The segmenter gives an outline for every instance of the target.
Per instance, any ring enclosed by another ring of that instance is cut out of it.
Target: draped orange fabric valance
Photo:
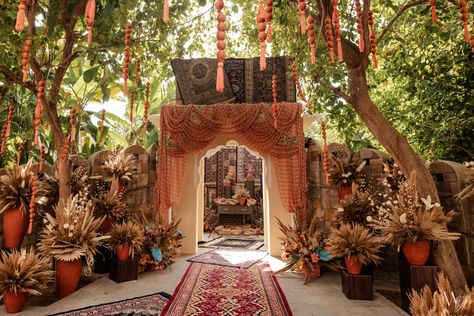
[[[165,222],[168,220],[167,210],[179,201],[183,189],[186,160],[187,156],[206,149],[218,134],[232,135],[236,140],[252,149],[261,153],[270,155],[275,160],[275,168],[279,190],[283,206],[290,212],[306,213],[306,165],[304,143],[302,109],[300,104],[294,103],[279,103],[278,120],[277,129],[274,128],[274,120],[272,108],[266,104],[238,104],[196,105],[175,105],[162,107],[160,117],[160,146],[158,158],[156,192],[156,204],[161,220]]]

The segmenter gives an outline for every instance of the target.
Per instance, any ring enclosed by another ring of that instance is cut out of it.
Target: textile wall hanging
[[[162,107],[160,117],[160,145],[156,189],[156,205],[162,222],[168,221],[168,215],[167,210],[180,200],[184,183],[186,159],[189,155],[199,152],[209,146],[218,134],[232,135],[235,140],[251,149],[271,156],[273,160],[282,204],[290,212],[297,212],[298,216],[306,216],[306,166],[303,129],[302,109],[300,104],[292,103],[279,103],[278,130],[274,128],[272,108],[266,104],[227,104],[200,106],[196,105],[183,106],[175,105]]]

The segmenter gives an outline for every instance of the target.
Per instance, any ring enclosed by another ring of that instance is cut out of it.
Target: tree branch
[[[341,87],[337,87],[332,85],[330,85],[330,88],[332,92],[338,96],[346,101],[347,103],[352,104],[352,97],[347,94],[341,90]]]
[[[416,0],[411,2],[410,2],[401,7],[397,13],[389,22],[383,29],[382,31],[376,40],[376,44],[378,45],[382,40],[385,35],[391,30],[394,24],[407,10],[411,8],[422,4],[426,4],[426,0]]]
[[[7,82],[10,83],[14,83],[24,87],[34,92],[35,91],[35,87],[34,83],[30,81],[24,82],[23,82],[22,78],[14,73],[7,67],[3,65],[0,65],[0,73],[3,73]]]

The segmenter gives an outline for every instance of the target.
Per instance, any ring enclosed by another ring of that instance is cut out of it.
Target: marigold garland
[[[76,109],[74,108],[72,108],[70,114],[70,141],[71,143],[74,142],[75,138],[75,130],[76,116],[75,118],[76,113]]]
[[[364,52],[365,47],[364,42],[364,33],[362,21],[362,17],[363,15],[360,0],[355,0],[355,6],[357,17],[356,21],[357,25],[357,29],[359,36],[359,48],[360,52]]]
[[[26,83],[28,78],[28,71],[27,67],[29,62],[31,46],[32,46],[32,42],[30,39],[26,39],[25,42],[22,53],[21,60],[22,71],[23,75],[22,79],[23,83]]]
[[[169,0],[164,0],[163,13],[163,19],[164,23],[168,23],[170,18],[169,13]]]
[[[150,93],[150,82],[148,81],[146,85],[145,98],[144,118],[144,126],[145,132],[148,131],[148,115],[150,103],[149,101]]]
[[[15,28],[17,32],[22,32],[24,28],[26,13],[27,6],[29,2],[29,0],[20,0],[19,3],[17,15],[16,19],[16,23]]]
[[[86,23],[88,32],[88,39],[87,37],[88,44],[90,47],[92,40],[92,31],[94,23],[95,18],[96,4],[95,0],[88,0],[85,10]]]
[[[308,32],[307,31],[308,37],[308,41],[310,45],[311,57],[311,63],[314,64],[315,62],[315,38],[314,23],[314,19],[311,14],[310,16],[309,14],[308,20],[308,24],[307,28]]]
[[[337,46],[338,56],[338,60],[341,61],[343,60],[341,36],[342,33],[340,25],[340,14],[338,8],[338,0],[332,0],[333,8],[333,22],[336,35]]]
[[[5,122],[2,128],[1,137],[2,141],[1,146],[1,153],[3,154],[5,150],[6,141],[6,137],[7,125]]]
[[[306,10],[307,6],[305,0],[297,0],[299,1],[298,8],[300,12],[300,22],[301,34],[305,34],[306,32]]]
[[[278,112],[277,93],[277,78],[276,74],[273,74],[272,79],[272,83],[273,101],[272,108],[273,112],[274,122],[274,128],[277,129],[278,127]]]
[[[31,198],[29,206],[29,217],[28,234],[32,234],[33,230],[33,225],[35,213],[36,205],[36,196],[38,185],[38,177],[36,174],[33,178],[32,185],[32,189]]]
[[[34,144],[38,146],[39,140],[39,127],[41,122],[42,110],[42,99],[44,96],[45,86],[45,82],[44,80],[40,80],[38,84],[37,93],[37,101],[35,110],[34,125],[35,134],[34,135]]]
[[[218,65],[216,81],[216,91],[220,92],[224,92],[224,61],[226,57],[225,49],[226,47],[226,17],[223,12],[224,4],[224,0],[217,0],[215,6],[218,13],[217,16],[218,23],[217,26],[218,31],[217,34],[217,50],[218,48],[217,57]]]
[[[464,35],[466,42],[470,43],[470,39],[471,37],[469,31],[468,23],[469,17],[469,11],[468,4],[466,0],[460,0],[459,5],[460,7],[461,19],[463,23],[464,31]]]
[[[266,68],[266,58],[265,54],[266,44],[267,35],[265,31],[266,31],[265,16],[263,9],[259,11],[257,17],[258,36],[260,51],[260,71],[264,71]],[[261,5],[263,8],[263,1],[261,0]]]
[[[43,172],[44,168],[45,149],[45,147],[43,143],[40,147],[40,158],[39,171],[42,172]]]
[[[141,67],[141,60],[138,56],[136,63],[135,75],[135,79],[134,83],[137,85],[139,82],[139,75]]]
[[[130,94],[130,99],[129,104],[130,110],[129,114],[129,118],[131,125],[133,122],[133,114],[134,106],[135,96],[135,92],[133,89]]]
[[[7,117],[7,124],[6,137],[8,137],[10,136],[11,128],[11,124],[14,114],[14,106],[13,102],[12,102],[9,107],[9,109]]]
[[[273,34],[272,28],[273,8],[273,0],[267,0],[266,12],[267,32],[267,42],[270,43],[272,42]]]
[[[432,19],[433,23],[437,24],[437,20],[436,7],[436,0],[428,0],[430,6]]]
[[[330,53],[331,63],[334,63],[335,61],[334,43],[334,39],[331,21],[331,19],[328,14],[327,16],[326,14],[325,23],[326,38],[328,49],[329,47]]]
[[[372,10],[369,10],[368,15],[368,21],[370,28],[370,38],[371,50],[373,58],[374,69],[377,69],[378,67],[377,57],[376,50],[376,42],[374,26],[374,21],[373,14]]]
[[[323,151],[323,170],[326,184],[329,184],[329,173],[330,169],[329,158],[327,139],[326,123],[323,119],[321,126],[323,139],[324,144]]]
[[[124,55],[123,66],[123,78],[124,82],[123,91],[124,96],[127,96],[127,83],[129,75],[130,53],[131,35],[132,27],[131,23],[128,23],[126,27],[124,44],[125,43]]]

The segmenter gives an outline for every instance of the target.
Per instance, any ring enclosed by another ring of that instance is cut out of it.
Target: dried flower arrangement
[[[144,227],[140,225],[133,222],[126,222],[121,224],[115,225],[112,228],[109,232],[110,239],[108,241],[109,246],[114,249],[119,248],[117,247],[129,245],[129,255],[134,256],[135,251],[140,252],[145,240],[144,231]]]
[[[146,227],[144,247],[139,261],[138,272],[162,270],[172,265],[176,261],[174,261],[177,254],[177,249],[181,247],[181,243],[180,241],[184,236],[178,231],[177,227],[181,221],[172,221],[169,225],[157,224]]]
[[[337,263],[333,261],[328,249],[327,240],[329,236],[317,228],[317,217],[315,216],[308,220],[308,223],[301,223],[295,216],[294,220],[295,224],[294,228],[287,225],[278,220],[281,232],[285,235],[281,237],[283,251],[281,257],[283,261],[287,262],[286,266],[276,272],[278,273],[292,270],[297,271],[303,275],[305,284],[315,278],[320,277],[320,266],[327,266],[335,270],[339,267]]]
[[[233,195],[233,199],[248,198],[250,197],[249,192],[249,191],[244,188],[238,188],[234,196]]]
[[[413,316],[437,316],[441,315],[446,316],[467,316],[474,315],[474,288],[468,289],[466,287],[464,295],[456,296],[448,279],[441,271],[438,275],[436,283],[437,290],[434,292],[427,286],[424,287],[421,292],[413,291],[410,296],[410,311]]]
[[[390,161],[383,163],[384,168],[383,166],[384,177],[382,181],[382,185],[386,187],[391,191],[395,192],[399,190],[402,185],[406,180],[406,178],[403,173],[395,162],[391,161]]]
[[[97,197],[92,197],[94,208],[94,215],[96,218],[100,218],[104,217],[114,221],[121,218],[125,217],[126,213],[126,205],[121,197],[122,193],[115,190],[111,190],[101,194]]]
[[[133,180],[133,166],[136,159],[134,155],[127,153],[124,149],[116,151],[109,159],[104,161],[104,170],[106,175],[105,179],[110,182],[114,179],[122,183]]]
[[[470,198],[468,197],[474,196],[474,161],[470,161],[472,162],[467,162],[466,161],[465,166],[469,168],[469,169],[466,174],[466,178],[465,185],[464,189],[455,196],[456,198],[460,200]]]
[[[361,178],[361,173],[360,173],[366,164],[365,160],[358,164],[356,162],[338,158],[333,153],[332,158],[333,163],[330,170],[330,180],[332,184],[339,187],[344,186],[350,186],[354,183],[358,183]]]
[[[341,206],[337,210],[336,217],[336,221],[340,223],[358,223],[364,226],[371,222],[379,216],[377,212],[372,197],[369,193],[365,191],[361,191],[359,187],[354,185],[352,189],[352,194],[345,197],[345,199],[341,201]]]

